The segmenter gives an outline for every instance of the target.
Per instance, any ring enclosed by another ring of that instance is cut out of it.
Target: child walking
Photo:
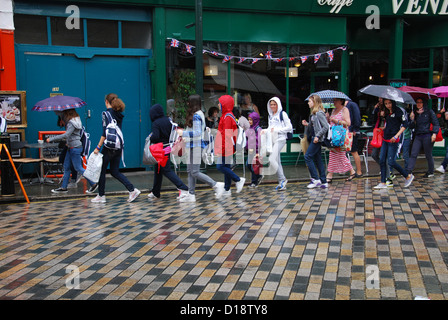
[[[247,166],[251,172],[251,183],[250,187],[257,187],[261,182],[264,177],[260,174],[255,173],[254,166],[258,160],[260,162],[259,155],[259,134],[262,129],[259,125],[260,117],[258,113],[254,111],[248,115],[248,119],[250,127],[246,132],[247,142],[247,146],[246,146],[248,153]]]

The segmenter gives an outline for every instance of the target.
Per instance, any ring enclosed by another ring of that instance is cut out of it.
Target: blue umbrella
[[[346,100],[351,101],[351,100],[345,93],[333,90],[322,90],[324,91],[320,91],[310,94],[305,100],[305,101],[309,100],[309,99],[312,95],[316,95],[320,97],[323,103],[324,102],[333,102],[333,99],[342,99]]]
[[[51,97],[40,101],[36,103],[32,110],[35,111],[63,111],[69,109],[73,109],[82,107],[86,105],[87,103],[81,99],[77,97],[59,95],[57,96]]]

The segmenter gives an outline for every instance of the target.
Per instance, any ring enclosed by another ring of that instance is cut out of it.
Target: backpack
[[[291,131],[289,132],[287,132],[287,136],[286,140],[289,140],[293,138],[293,132]],[[283,116],[283,112],[285,111],[282,111],[279,116],[280,117],[280,121],[284,124]]]
[[[107,111],[103,113],[106,115],[106,116],[108,123],[106,127],[105,133],[105,137],[104,146],[105,146],[110,149],[115,150],[119,150],[123,148],[124,146],[124,140],[122,132],[118,125],[116,120],[112,118],[111,114]]]
[[[234,120],[237,125],[238,130],[236,142],[236,150],[237,152],[243,150],[246,146],[247,141],[246,136],[246,135],[243,128],[238,124],[238,122],[233,114],[229,113],[227,113],[224,118],[228,117],[229,116]]]
[[[206,127],[205,129],[203,142],[205,146],[204,147],[202,153],[202,158],[205,164],[208,165],[212,165],[214,161],[214,137],[212,133],[210,128]]]
[[[4,120],[4,118],[0,116],[0,133],[3,133],[7,131],[7,122],[5,118]]]
[[[81,156],[84,157],[88,156],[90,153],[91,142],[90,139],[90,134],[85,131],[85,127],[82,127],[80,134],[81,136],[82,149]]]
[[[109,149],[114,150],[120,150],[124,148],[124,140],[122,132],[117,123],[117,122],[111,115],[108,111],[103,112],[106,117],[108,123],[105,130],[105,138],[103,145]],[[124,160],[124,152],[122,152],[122,158],[123,166],[126,167]]]

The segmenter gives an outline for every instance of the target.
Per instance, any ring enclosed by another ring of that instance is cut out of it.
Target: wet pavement
[[[66,195],[52,195],[48,185],[25,186],[32,203],[26,204],[16,184],[17,196],[8,200],[1,198],[0,211],[0,299],[70,299],[210,300],[315,300],[376,299],[409,300],[421,297],[437,300],[448,299],[448,199],[447,194],[448,176],[439,174],[431,178],[422,178],[426,165],[424,159],[419,159],[414,183],[408,188],[404,188],[404,178],[396,177],[394,187],[383,190],[372,190],[379,181],[377,164],[369,163],[370,174],[347,183],[343,177],[335,179],[328,189],[307,189],[308,174],[304,164],[284,167],[289,181],[286,191],[275,192],[275,176],[266,177],[258,188],[250,188],[247,184],[239,195],[232,186],[232,196],[216,200],[210,188],[200,185],[196,193],[196,203],[180,203],[176,201],[177,192],[165,178],[162,199],[153,203],[146,196],[153,181],[150,172],[125,173],[143,193],[132,203],[128,203],[125,188],[109,177],[106,186],[107,204],[90,203],[91,195],[83,194],[86,187],[84,179]],[[223,175],[211,168],[206,172],[221,182]],[[181,178],[186,181],[186,173],[180,172]],[[235,170],[242,176],[242,168]],[[436,167],[442,159],[436,158]]]

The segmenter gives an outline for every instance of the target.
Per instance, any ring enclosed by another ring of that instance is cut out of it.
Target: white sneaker
[[[324,189],[328,188],[328,183],[323,183],[325,184],[322,184],[321,183],[320,188]]]
[[[409,179],[406,179],[404,186],[405,187],[409,187],[414,179],[414,175],[412,173]]]
[[[321,184],[322,184],[320,179],[316,180],[315,179],[311,179],[311,183],[309,184],[308,184],[307,188],[311,189],[321,186]]]
[[[223,196],[231,196],[231,190],[230,189],[228,190],[223,192],[222,195]]]
[[[133,201],[140,195],[141,191],[139,189],[135,188],[134,189],[133,191],[129,193],[129,199],[127,200],[129,203]]]
[[[176,199],[179,201],[180,200],[184,197],[188,196],[189,195],[189,191],[187,190],[180,190],[179,188],[179,195]]]
[[[386,189],[389,187],[384,183],[379,183],[378,185],[373,188],[375,189]]]
[[[443,174],[444,172],[445,174],[445,168],[441,165],[440,167],[436,168],[436,172],[437,170],[438,172]]]
[[[277,187],[274,189],[277,191],[281,191],[286,190],[286,185],[288,182],[288,180],[285,180],[281,181]]]
[[[179,198],[179,202],[196,202],[196,199],[194,194],[187,193],[189,194],[185,196],[183,196],[180,200]]]
[[[222,182],[217,182],[213,188],[215,192],[216,197],[219,198],[221,197],[224,191],[224,183]]]
[[[104,196],[100,196],[98,195],[90,201],[93,203],[106,203],[106,198],[104,194]]]
[[[148,194],[148,199],[154,201],[159,200],[160,198],[155,196],[152,192]]]
[[[243,178],[240,178],[240,181],[236,182],[236,193],[240,193],[242,190],[244,186],[245,180],[247,179]]]

